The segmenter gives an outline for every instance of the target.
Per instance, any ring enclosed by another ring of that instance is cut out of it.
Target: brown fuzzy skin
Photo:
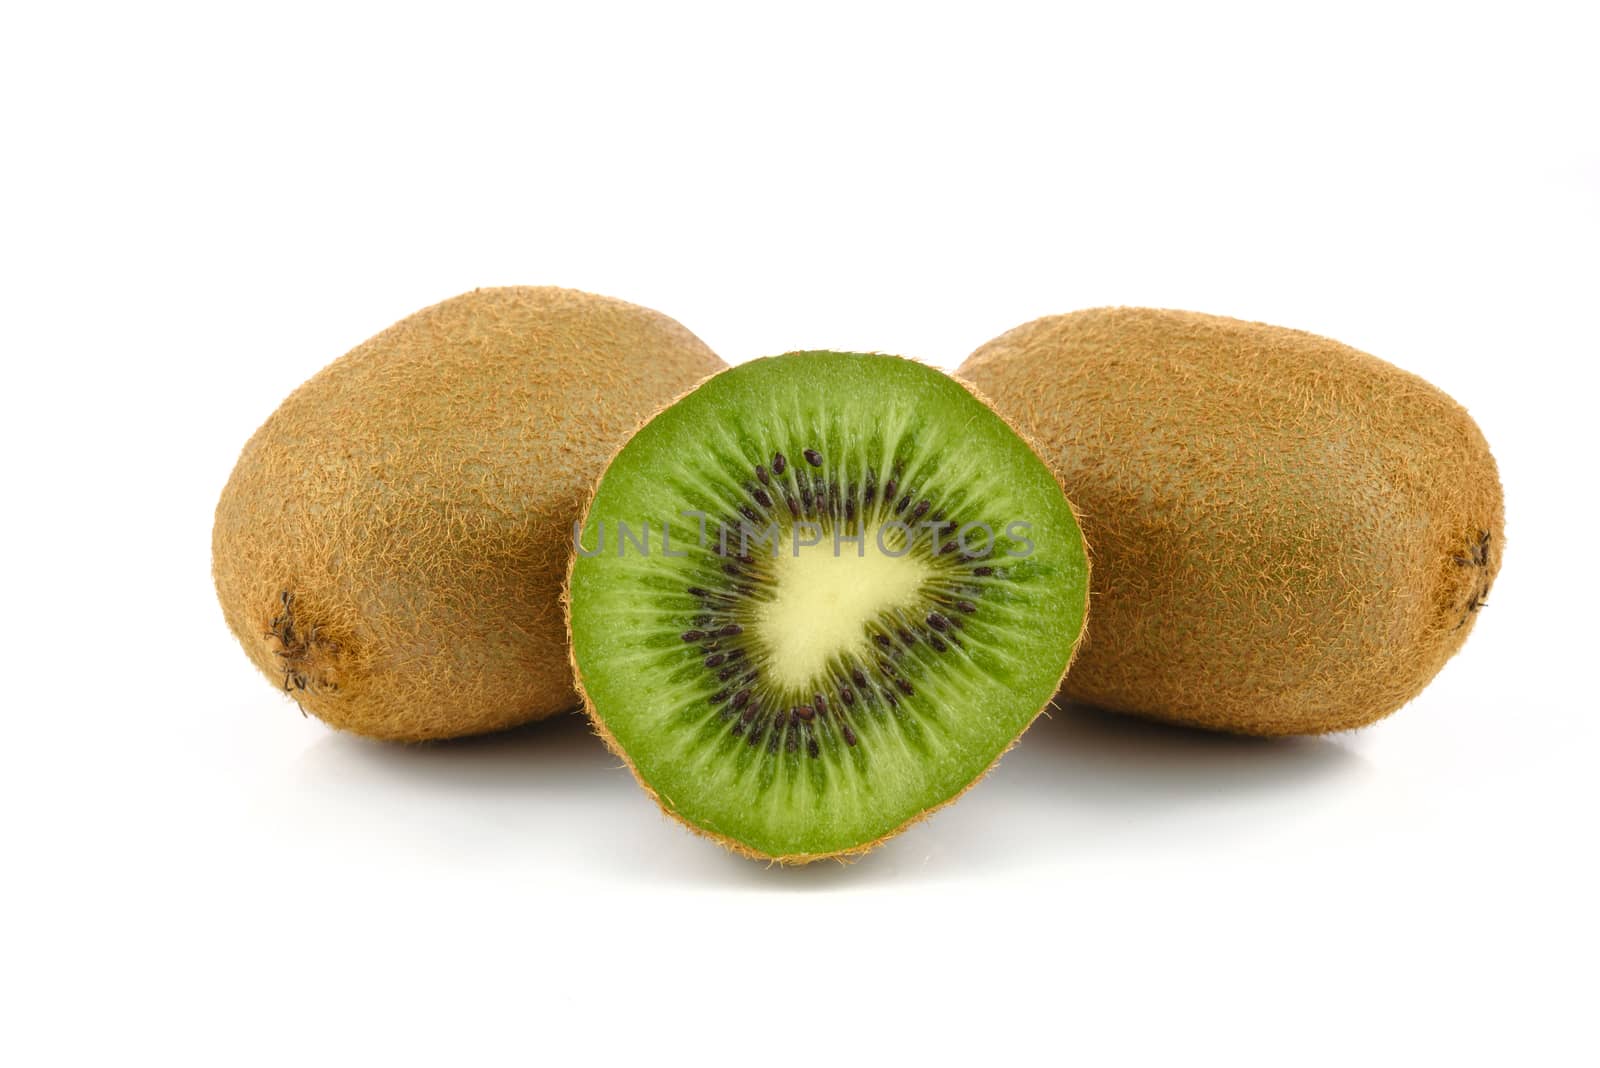
[[[606,725],[583,687],[582,674],[569,640],[569,668],[576,682],[583,708],[595,732],[610,752],[620,759],[644,791],[666,815],[699,837],[704,837],[740,857],[795,868],[824,859],[850,863],[954,803],[995,770],[1003,756],[1014,747],[1032,724],[1051,706],[1049,701],[1034,713],[1028,724],[994,760],[952,797],[921,812],[876,839],[848,849],[824,853],[766,854],[737,840],[700,827],[677,811],[645,778]],[[956,381],[992,409],[1028,445],[1029,449],[1045,463],[1039,444],[1000,411],[971,382]],[[1087,586],[1083,613],[1084,625],[1074,640],[1059,686],[1066,679],[1084,644],[1088,629],[1089,599]],[[574,552],[568,561],[561,599],[568,634],[571,628],[571,576],[578,559]],[[598,476],[585,498],[582,513],[586,519],[602,479]],[[1082,517],[1069,497],[1068,502],[1081,532],[1083,525]],[[651,420],[671,403],[651,415]],[[619,454],[626,440],[616,446]],[[616,458],[612,454],[605,466]]]
[[[1481,432],[1462,406],[1420,378],[1337,342],[1298,331],[1196,313],[1108,307],[1046,318],[1020,326],[979,348],[958,371],[1036,443],[1081,511],[1087,539],[1094,549],[1093,630],[1065,685],[1068,697],[1122,712],[1197,727],[1262,736],[1321,733],[1361,727],[1394,712],[1421,691],[1465,640],[1502,561],[1504,512],[1496,466]]]
[[[416,742],[501,730],[577,707],[560,598],[576,520],[606,461],[648,413],[725,365],[696,337],[667,316],[613,299],[549,286],[475,290],[418,312],[352,350],[296,390],[247,443],[218,504],[213,535],[213,575],[227,622],[255,664],[307,710],[335,727],[377,738]]]

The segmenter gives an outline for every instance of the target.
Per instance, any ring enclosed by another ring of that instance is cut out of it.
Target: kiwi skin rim
[[[1043,459],[1035,442],[995,408],[983,393],[967,381],[945,374],[998,417],[1023,443],[1054,480],[1078,525],[1085,558],[1083,621],[1069,651],[1066,665],[1049,698],[1003,750],[960,791],[912,816],[887,833],[869,842],[832,852],[771,855],[755,849],[735,839],[708,830],[683,817],[642,775],[601,719],[585,687],[573,642],[571,590],[573,572],[577,561],[575,548],[569,557],[567,572],[560,598],[568,639],[568,657],[583,710],[595,734],[627,768],[643,791],[668,816],[702,838],[707,838],[738,856],[782,866],[801,866],[820,860],[833,859],[847,864],[957,801],[994,770],[1001,758],[1013,748],[1042,713],[1049,708],[1074,662],[1090,625],[1090,580],[1092,576],[1092,552],[1083,532],[1082,516],[1067,496],[1060,478]],[[591,487],[581,513],[585,521],[607,471],[634,435],[657,416],[703,386],[709,380],[734,369],[730,366],[707,376],[645,418],[628,438],[617,446]],[[901,360],[907,357],[881,353],[869,353]]]

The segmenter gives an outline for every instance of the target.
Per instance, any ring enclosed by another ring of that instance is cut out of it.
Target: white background
[[[575,3],[516,7],[13,5],[0,18],[0,248],[6,471],[0,1057],[8,1063],[923,1063],[1595,1063],[1596,947],[1595,430],[1600,182],[1595,34],[1578,5],[1219,7],[660,4],[641,9]],[[575,717],[497,739],[409,749],[341,736],[302,716],[249,666],[225,628],[208,579],[210,512],[241,444],[295,384],[393,320],[470,287],[515,283],[584,287],[667,311],[731,361],[807,346],[887,350],[952,368],[980,342],[1031,317],[1113,302],[1187,308],[1313,329],[1422,373],[1472,409],[1499,457],[1509,510],[1506,566],[1469,645],[1422,697],[1388,721],[1357,734],[1265,744],[1057,710],[964,801],[855,865],[774,870],[729,856],[664,820]]]

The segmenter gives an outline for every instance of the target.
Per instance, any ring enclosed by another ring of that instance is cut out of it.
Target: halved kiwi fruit
[[[1024,440],[963,385],[932,368],[891,356],[808,352],[757,360],[718,374],[648,422],[611,461],[590,501],[568,580],[568,610],[576,675],[597,729],[667,813],[742,854],[791,862],[863,852],[964,791],[994,763],[1054,695],[1084,629],[1089,566],[1077,520],[1057,481]]]

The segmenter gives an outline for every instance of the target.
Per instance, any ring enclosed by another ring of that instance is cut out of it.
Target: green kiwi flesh
[[[718,374],[648,422],[609,464],[590,502],[568,582],[568,608],[576,676],[596,727],[670,816],[746,855],[795,862],[864,851],[964,791],[995,762],[1054,695],[1082,634],[1087,608],[1088,560],[1075,516],[1057,481],[1025,441],[962,384],[929,367],[891,356],[808,352],[756,360]]]

